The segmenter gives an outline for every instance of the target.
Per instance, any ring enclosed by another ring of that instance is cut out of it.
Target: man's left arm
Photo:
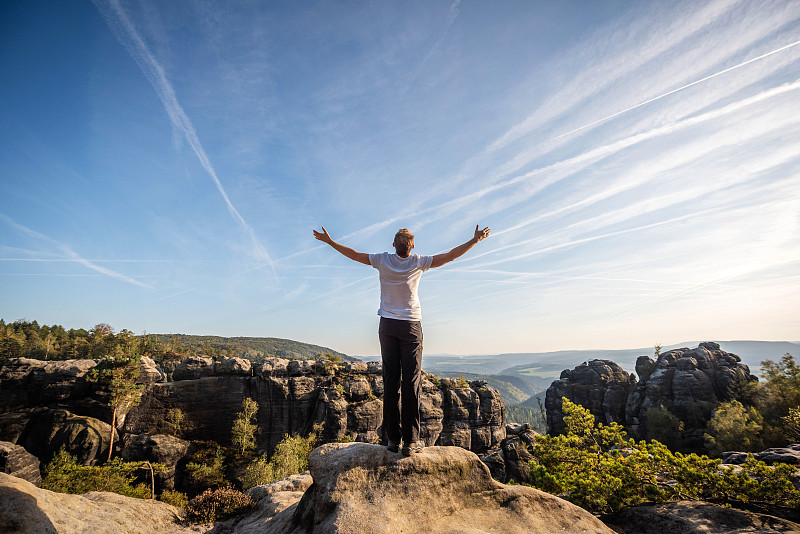
[[[439,267],[458,258],[467,252],[476,244],[490,235],[490,230],[489,226],[479,231],[479,225],[476,226],[473,238],[466,242],[454,248],[447,253],[439,254],[434,256],[431,264],[431,268]]]

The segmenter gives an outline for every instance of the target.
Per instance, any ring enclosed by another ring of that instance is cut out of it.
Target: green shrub
[[[188,521],[196,523],[208,523],[224,519],[247,512],[255,507],[256,502],[246,495],[232,487],[228,486],[223,488],[209,489],[189,502],[186,508]]]
[[[470,387],[469,384],[463,376],[463,374],[461,374],[457,380],[457,384],[456,387],[466,389]]]
[[[301,473],[307,470],[309,455],[318,441],[318,434],[321,430],[321,426],[315,426],[314,431],[305,437],[293,435],[285,435],[283,440],[277,445],[271,457],[262,456],[254,460],[246,469],[242,482],[244,489],[260,485],[268,484],[295,474]]]
[[[426,373],[428,380],[432,382],[437,389],[442,389],[442,384],[439,378],[436,376],[430,373]]]
[[[786,423],[791,421],[790,411],[800,409],[800,365],[794,359],[792,355],[787,353],[779,362],[767,360],[761,362],[763,383],[757,405],[761,414],[764,418],[762,435],[766,446],[771,447],[785,446],[791,431],[785,427]]]
[[[704,438],[707,449],[711,454],[716,456],[725,451],[736,450],[752,451],[758,449],[762,443],[758,436],[762,429],[763,418],[753,407],[746,409],[737,399],[720,405],[709,422]]]
[[[225,477],[225,454],[222,448],[217,444],[210,442],[193,454],[186,466],[186,472],[190,488],[195,492],[199,492],[209,488],[216,488],[225,486],[229,484]]]
[[[159,496],[158,500],[166,503],[181,509],[186,509],[188,502],[187,496],[185,494],[175,490],[163,490]]]
[[[117,493],[126,496],[147,499],[151,497],[151,487],[144,484],[136,484],[136,474],[145,468],[145,462],[125,462],[118,457],[101,466],[85,466],[77,463],[76,457],[61,449],[44,468],[44,476],[41,487],[48,490],[62,493],[81,494],[93,491],[103,491]],[[156,471],[162,470],[163,466],[156,464],[151,464]]]
[[[739,469],[721,466],[721,460],[693,454],[672,453],[666,446],[657,441],[646,442],[629,439],[620,425],[613,423],[609,425],[597,424],[589,411],[563,398],[566,434],[557,436],[544,436],[538,439],[531,452],[537,461],[531,462],[531,484],[544,491],[565,496],[570,501],[594,513],[608,513],[642,502],[659,502],[682,499],[700,499],[724,503],[742,502],[758,505],[766,504],[793,507],[800,505],[800,493],[790,481],[795,467],[783,464],[771,467],[750,457]]]
[[[787,439],[792,442],[796,442],[800,441],[800,408],[790,408],[787,416],[781,417],[784,424],[785,434]]]

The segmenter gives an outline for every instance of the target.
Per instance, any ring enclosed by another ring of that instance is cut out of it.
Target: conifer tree
[[[258,404],[252,399],[248,397],[243,400],[242,405],[242,410],[237,416],[233,424],[232,431],[232,444],[242,455],[248,450],[253,450],[256,446],[256,440],[255,436],[258,426],[251,421],[258,411]]]

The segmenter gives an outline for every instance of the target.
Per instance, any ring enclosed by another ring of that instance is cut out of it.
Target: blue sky
[[[493,234],[460,260],[424,275],[420,286],[427,353],[468,354],[646,346],[702,339],[798,340],[800,319],[800,1],[618,2],[613,1],[229,2],[86,2],[6,1],[0,13],[0,318],[88,328],[100,321],[138,332],[286,337],[321,344],[355,355],[377,355],[378,272],[348,260],[313,239],[311,230],[324,225],[338,241],[364,252],[389,251],[394,231],[405,226],[416,234],[416,253],[437,254],[469,239],[476,224],[491,226]]]

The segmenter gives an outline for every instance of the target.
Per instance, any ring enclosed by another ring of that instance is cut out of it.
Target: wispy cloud
[[[559,135],[553,139],[559,139],[604,122],[661,99],[727,73],[743,67],[794,47],[800,44],[800,39],[791,43],[761,55],[697,80],[651,98],[622,110],[611,114]]]
[[[118,0],[94,0],[96,6],[117,38],[127,49],[155,90],[175,128],[181,133],[197,157],[200,163],[212,180],[223,199],[229,212],[244,230],[252,245],[251,252],[255,258],[268,263],[277,277],[274,265],[266,249],[260,241],[254,231],[231,201],[198,137],[191,121],[180,104],[164,70],[138,32]]]
[[[0,213],[0,219],[10,226],[30,237],[56,248],[65,260],[76,263],[101,274],[119,280],[141,287],[152,289],[152,286],[139,281],[131,277],[99,265],[82,257],[67,246],[45,235],[31,229],[14,221],[4,214]]]

